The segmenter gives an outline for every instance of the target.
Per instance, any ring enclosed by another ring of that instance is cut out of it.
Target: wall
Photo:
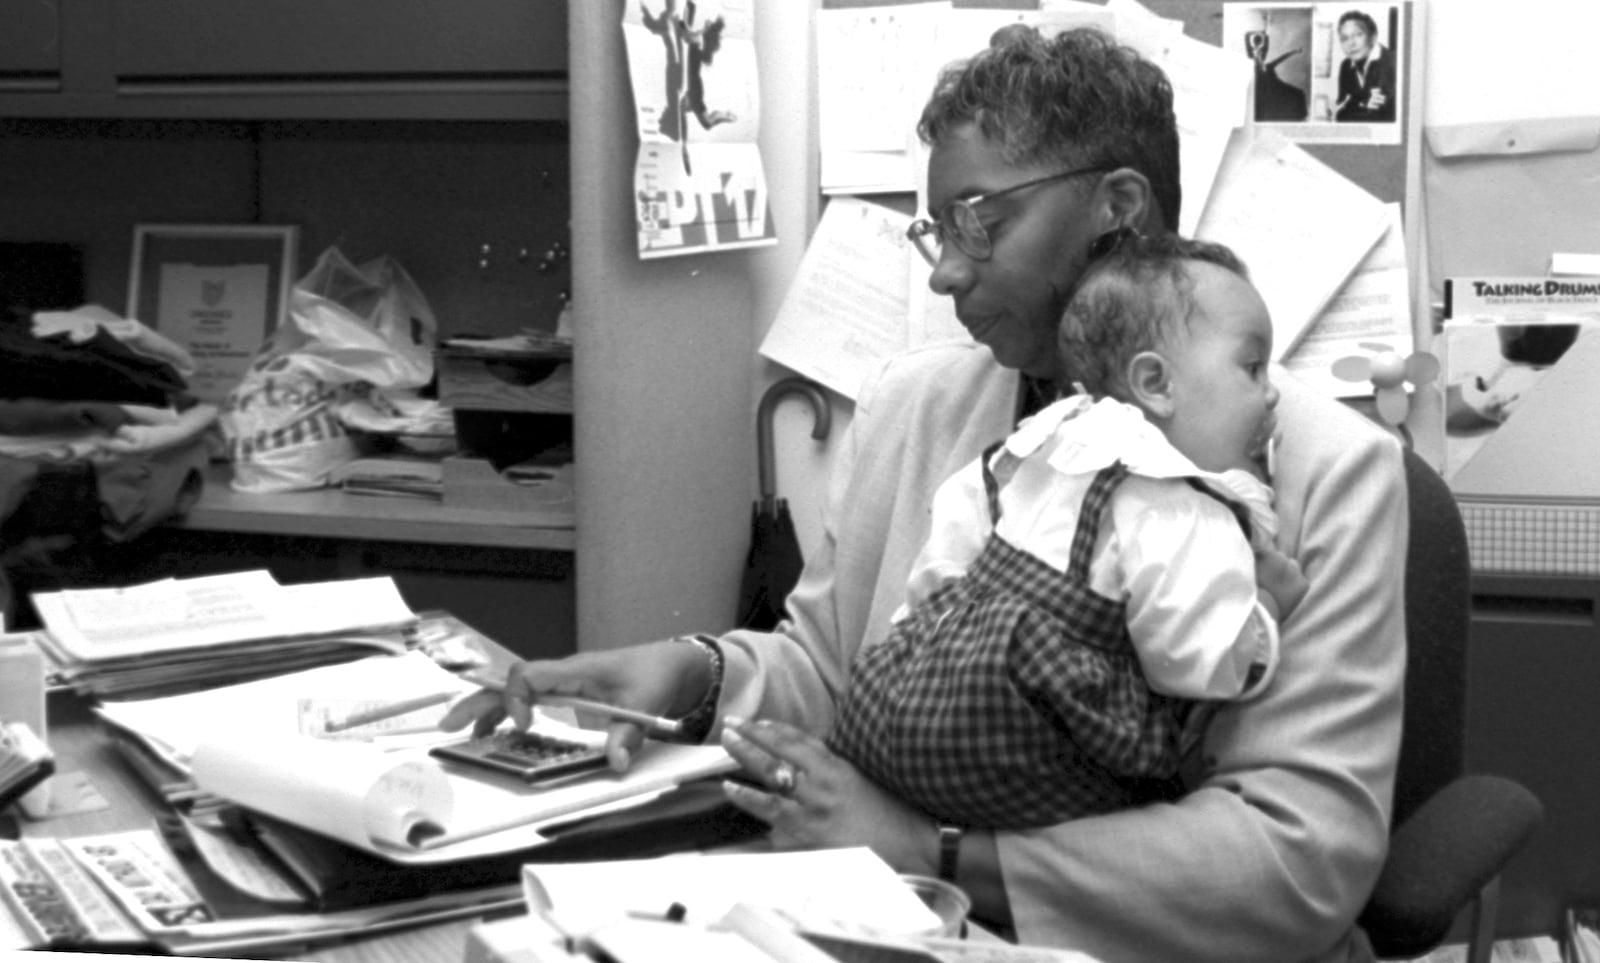
[[[1512,9],[1489,0],[1435,0],[1428,4],[1430,74],[1424,97],[1428,124],[1451,124],[1517,118],[1600,116],[1600,61],[1593,56],[1593,38],[1600,29],[1600,6],[1560,0],[1523,0]]]
[[[754,407],[764,384],[778,373],[757,359],[756,347],[804,247],[814,215],[812,152],[808,147],[811,92],[809,44],[811,3],[756,3],[763,121],[761,144],[780,244],[772,248],[642,262],[636,257],[631,192],[635,134],[617,1],[569,0],[571,55],[576,442],[579,491],[576,560],[580,649],[611,647],[692,630],[718,630],[731,624],[749,536],[750,506],[756,494]]]
[[[564,125],[553,122],[278,122],[46,121],[0,120],[0,240],[55,240],[84,246],[87,300],[124,311],[133,226],[138,223],[289,223],[301,225],[301,270],[329,245],[337,243],[355,260],[391,253],[413,274],[448,333],[482,330],[508,334],[523,326],[553,327],[569,283],[566,267],[541,274],[538,262],[553,241],[567,241],[568,203]],[[489,270],[479,270],[475,259],[484,242],[493,248]],[[522,246],[530,256],[518,262]]]

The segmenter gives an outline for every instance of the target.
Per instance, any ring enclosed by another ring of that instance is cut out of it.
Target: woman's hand
[[[815,848],[866,845],[900,872],[932,875],[937,871],[938,829],[930,817],[902,803],[826,747],[821,740],[785,723],[723,719],[722,743],[749,775],[766,787],[766,791],[735,782],[724,783],[727,796],[736,806],[772,825],[774,841],[785,848]]]
[[[474,724],[474,735],[485,736],[508,716],[520,730],[531,724],[532,708],[541,694],[573,695],[657,715],[678,716],[690,711],[707,692],[711,683],[708,661],[697,645],[669,641],[581,654],[558,660],[519,662],[508,668],[503,693],[481,690],[457,704],[440,720],[439,727],[449,732]],[[644,739],[643,729],[636,723],[608,720],[607,752],[612,769],[625,772]]]

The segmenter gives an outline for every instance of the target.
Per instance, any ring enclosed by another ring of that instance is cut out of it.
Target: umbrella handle
[[[808,379],[796,376],[783,379],[774,383],[765,391],[759,404],[757,418],[760,495],[764,503],[770,503],[776,496],[773,444],[773,415],[778,404],[787,394],[799,394],[809,400],[814,418],[812,439],[826,440],[831,427],[831,408],[821,387]]]

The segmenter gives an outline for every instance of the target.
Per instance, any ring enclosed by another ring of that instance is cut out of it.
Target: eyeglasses
[[[973,260],[986,261],[993,255],[992,241],[977,212],[977,205],[1035,186],[1092,173],[1102,173],[1114,169],[1113,165],[1099,164],[1044,176],[995,191],[952,200],[939,212],[936,220],[921,218],[914,221],[907,230],[907,236],[930,266],[938,266],[942,244],[947,241]]]

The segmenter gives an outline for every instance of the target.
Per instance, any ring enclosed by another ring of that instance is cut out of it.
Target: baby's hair
[[[1156,349],[1176,326],[1187,321],[1192,309],[1193,280],[1184,262],[1195,261],[1214,264],[1248,281],[1248,269],[1232,250],[1222,244],[1183,238],[1171,233],[1146,236],[1129,235],[1089,264],[1058,325],[1058,351],[1064,387],[1079,385],[1093,396],[1132,400],[1126,378],[1129,363],[1139,352]]]

